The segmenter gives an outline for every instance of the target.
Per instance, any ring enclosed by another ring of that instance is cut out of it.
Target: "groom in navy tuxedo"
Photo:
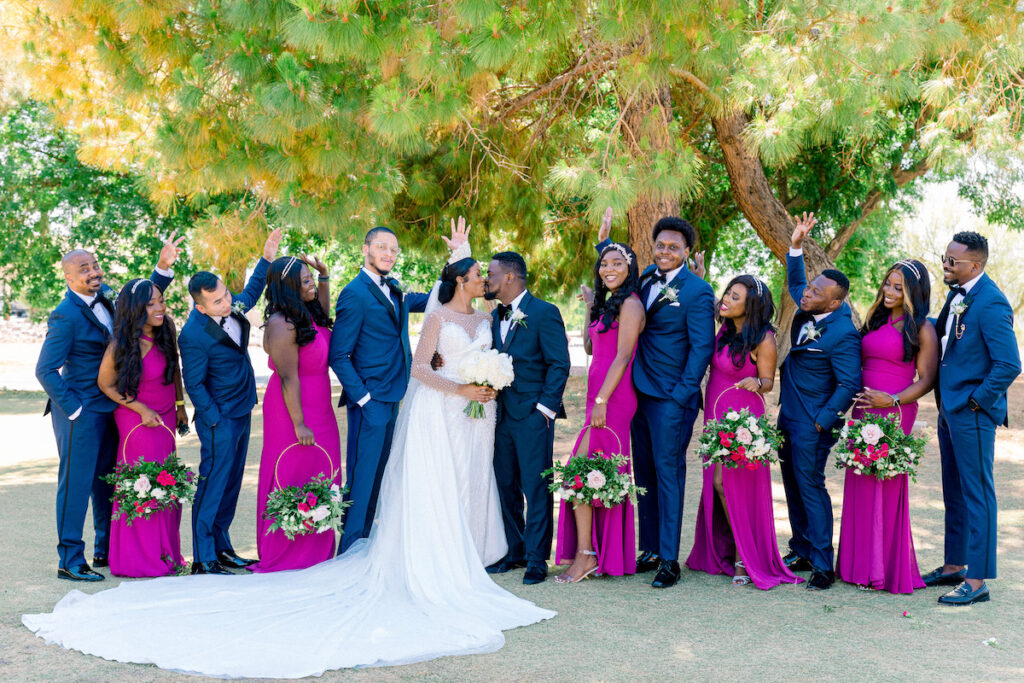
[[[495,432],[494,467],[508,549],[505,558],[487,568],[488,573],[500,573],[525,565],[523,584],[539,584],[546,579],[553,532],[553,496],[549,489],[550,479],[541,474],[552,466],[555,419],[566,417],[561,399],[570,373],[568,342],[562,318],[557,307],[532,295],[526,288],[528,270],[522,256],[514,252],[501,252],[493,256],[488,268],[485,299],[501,301],[492,314],[493,347],[513,358],[515,380],[498,395],[498,416]]]
[[[251,426],[251,412],[257,401],[254,373],[248,351],[250,324],[244,314],[255,306],[264,291],[268,270],[277,253],[283,231],[276,229],[267,237],[263,252],[242,292],[233,295],[218,277],[206,271],[197,272],[190,280],[188,287],[195,304],[179,336],[183,383],[195,408],[194,420],[200,443],[199,481],[192,509],[193,549],[192,574],[230,574],[229,569],[243,569],[256,561],[238,557],[234,550],[229,534],[243,477]]]
[[[400,401],[406,393],[411,371],[411,351],[408,330],[409,312],[423,312],[429,299],[428,293],[403,293],[396,279],[390,276],[401,250],[395,233],[386,227],[375,227],[366,234],[363,246],[364,264],[359,273],[341,292],[337,301],[335,323],[330,343],[329,364],[344,388],[338,406],[347,405],[346,499],[352,504],[347,508],[338,554],[343,553],[357,540],[368,536],[374,519],[380,485],[390,451]],[[457,225],[452,221],[452,238],[442,237],[452,251],[467,241],[469,230],[461,216]]]
[[[792,530],[791,551],[783,558],[790,570],[813,571],[806,587],[811,590],[826,590],[834,581],[832,536],[833,522],[831,501],[825,485],[825,468],[830,451],[837,438],[831,433],[861,388],[861,337],[851,319],[851,311],[845,300],[849,290],[849,280],[839,270],[827,269],[808,284],[806,277],[802,248],[803,242],[816,221],[813,214],[804,214],[794,230],[787,260],[787,286],[790,295],[799,308],[791,327],[791,350],[781,368],[781,405],[778,422],[785,441],[780,450],[780,462]]]
[[[996,542],[997,506],[993,474],[995,427],[1007,424],[1007,389],[1022,369],[1013,328],[1013,312],[1005,296],[984,271],[988,257],[988,240],[973,231],[956,233],[943,256],[943,280],[951,289],[935,324],[942,346],[936,397],[939,410],[938,427],[945,512],[945,564],[922,577],[926,585],[957,585],[952,591],[938,598],[942,605],[967,605],[991,599],[985,579],[996,578]]]
[[[632,422],[633,466],[637,484],[648,491],[638,502],[641,556],[637,560],[637,572],[658,570],[651,586],[658,588],[672,587],[681,577],[678,560],[683,510],[683,498],[686,474],[685,457],[701,402],[700,385],[713,353],[714,341],[714,294],[711,286],[687,268],[687,260],[696,240],[695,230],[687,221],[677,217],[664,217],[653,228],[655,263],[645,269],[640,278],[640,298],[646,309],[646,324],[639,338],[633,368],[633,380],[637,393],[638,407]],[[600,234],[599,253],[605,248],[610,221],[605,223]]]
[[[113,418],[114,403],[100,391],[97,382],[99,367],[114,330],[114,309],[112,301],[116,294],[104,281],[104,273],[93,253],[77,248],[64,256],[61,265],[69,288],[63,300],[49,316],[47,333],[36,365],[36,377],[49,397],[43,414],[50,414],[58,448],[59,460],[56,512],[59,563],[57,578],[79,581],[97,581],[105,579],[85,561],[83,531],[87,507],[91,497],[95,537],[93,567],[107,567],[112,487],[99,478],[114,470],[118,440],[117,428]],[[150,278],[162,291],[172,282],[173,274],[170,269],[180,252],[173,234],[161,250],[157,266]]]

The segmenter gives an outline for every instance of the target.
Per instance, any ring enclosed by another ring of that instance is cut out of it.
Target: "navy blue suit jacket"
[[[996,424],[1007,424],[1007,389],[1022,370],[1017,343],[1013,330],[1013,312],[1005,296],[987,274],[983,274],[965,298],[966,310],[954,323],[940,364],[936,395],[937,402],[947,410],[956,411],[966,408],[971,397]],[[950,314],[950,304],[954,295],[951,291],[936,321],[936,328],[940,337],[945,334],[945,328]]]
[[[80,297],[68,288],[64,298],[49,317],[47,333],[37,362],[35,375],[49,397],[44,414],[49,413],[54,402],[66,416],[72,415],[80,408],[101,412],[111,412],[116,404],[103,394],[97,383],[99,367],[110,340],[110,333]],[[154,271],[149,279],[161,289],[165,289],[174,279]],[[100,289],[106,299],[117,295],[104,283]],[[114,320],[114,308],[112,304],[107,306],[110,319]]]
[[[832,428],[852,404],[854,397],[862,388],[861,365],[861,336],[852,321],[850,307],[844,302],[841,307],[814,325],[821,332],[819,337],[799,345],[796,343],[801,327],[814,316],[799,310],[791,326],[791,351],[782,366],[781,377],[781,402],[780,417],[820,425],[823,431]],[[789,294],[798,306],[807,283],[803,257],[787,256],[787,283]]]
[[[498,399],[501,410],[516,419],[524,419],[535,410],[538,403],[553,411],[559,417],[566,417],[561,398],[570,373],[571,365],[564,323],[557,307],[526,292],[520,302],[519,309],[526,316],[521,325],[511,324],[503,343],[500,334],[500,323],[496,310],[492,312],[492,335],[494,348],[512,356],[515,375],[513,383],[500,392]]]
[[[179,335],[178,343],[182,361],[182,375],[184,386],[195,408],[194,418],[209,426],[218,424],[222,416],[232,418],[243,417],[258,403],[253,369],[248,352],[250,325],[245,316],[233,310],[231,315],[242,327],[242,345],[237,345],[220,325],[208,316],[193,308]],[[239,305],[246,312],[255,306],[264,290],[270,262],[261,257],[243,291],[232,295],[232,307]]]
[[[411,354],[408,330],[408,313],[425,311],[429,295],[420,293],[404,294],[393,292],[390,301],[363,269],[343,290],[338,297],[335,313],[335,324],[332,332],[329,359],[330,365],[344,388],[339,405],[354,405],[368,393],[377,401],[398,402],[405,396],[411,370]]]

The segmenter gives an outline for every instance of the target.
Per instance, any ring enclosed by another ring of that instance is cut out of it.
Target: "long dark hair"
[[[776,309],[770,289],[764,282],[750,275],[745,274],[734,277],[726,287],[716,306],[716,319],[723,324],[722,333],[719,338],[716,352],[728,347],[730,357],[735,367],[741,368],[753,351],[769,332],[775,332],[773,324],[776,314]],[[720,308],[725,296],[732,287],[738,284],[746,288],[745,314],[743,328],[737,333],[733,319],[722,319]]]
[[[458,284],[457,277],[465,277],[469,271],[477,262],[473,259],[467,257],[450,264],[446,264],[442,271],[440,279],[440,283],[438,291],[438,299],[441,304],[447,303],[453,299]]]
[[[590,317],[592,322],[600,321],[604,327],[597,332],[604,333],[611,329],[612,325],[618,318],[623,303],[630,295],[639,292],[639,271],[638,262],[635,254],[628,245],[620,243],[611,243],[602,250],[594,266],[594,302],[591,308]],[[605,285],[600,275],[600,268],[603,257],[613,251],[625,256],[628,270],[626,279],[616,291],[609,296],[610,291]]]
[[[131,402],[137,397],[142,371],[142,355],[139,341],[148,317],[147,306],[157,285],[146,279],[133,279],[124,285],[116,298],[114,321],[114,358],[118,391],[126,401]],[[160,350],[166,359],[163,384],[172,384],[178,365],[178,353],[174,323],[169,313],[165,313],[163,325],[153,328],[154,346]]]
[[[920,350],[919,333],[929,311],[931,287],[928,271],[919,260],[900,260],[888,270],[880,285],[874,302],[870,308],[861,331],[862,336],[889,323],[890,311],[883,305],[885,280],[895,271],[899,270],[903,277],[903,304],[905,315],[902,333],[904,349],[904,361],[911,361]]]
[[[313,323],[328,328],[332,328],[333,322],[323,309],[317,297],[308,302],[303,301],[301,293],[302,285],[301,272],[304,262],[294,257],[279,257],[272,263],[268,273],[264,322],[275,313],[280,313],[294,327],[296,343],[300,347],[307,345],[315,339],[317,333]]]

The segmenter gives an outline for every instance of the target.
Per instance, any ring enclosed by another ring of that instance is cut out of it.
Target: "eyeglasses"
[[[940,263],[945,266],[954,267],[958,263],[980,263],[980,261],[968,259],[956,259],[950,256],[944,256],[940,258]]]
[[[375,242],[370,245],[377,251],[383,253],[389,253],[393,256],[397,256],[401,254],[402,250],[398,247],[391,247],[387,244],[382,242]]]

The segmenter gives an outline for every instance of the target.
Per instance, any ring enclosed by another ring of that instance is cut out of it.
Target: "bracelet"
[[[185,401],[183,400],[176,400],[175,403],[175,407],[184,407],[185,405]]]
[[[330,276],[321,275],[319,276],[318,277],[318,281],[321,282],[327,282],[330,280]]]

